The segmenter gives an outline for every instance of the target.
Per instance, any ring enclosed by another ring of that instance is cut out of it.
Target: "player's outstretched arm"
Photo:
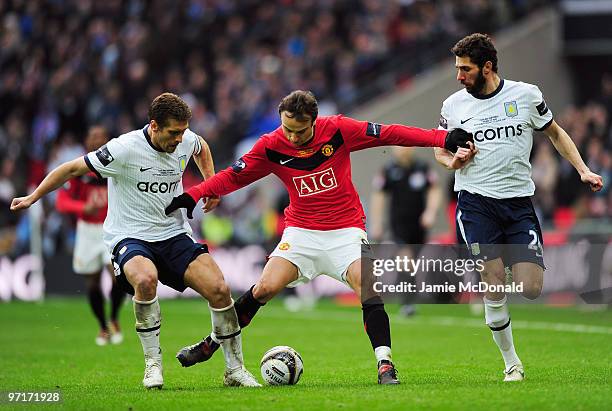
[[[603,180],[601,176],[592,172],[584,162],[577,148],[572,140],[565,130],[561,127],[553,120],[551,124],[545,129],[543,131],[549,138],[557,151],[572,164],[579,174],[583,183],[589,184],[592,191],[600,191],[603,187]]]
[[[232,165],[199,184],[192,187],[179,196],[175,197],[165,210],[165,214],[169,215],[176,210],[182,208],[186,208],[188,217],[192,219],[192,213],[195,206],[200,199],[209,197],[226,195],[250,184],[268,175],[271,171],[270,165],[266,159],[264,143],[260,139],[250,151]]]
[[[86,174],[89,170],[89,169],[83,157],[80,157],[76,159],[62,164],[50,172],[33,192],[27,196],[14,198],[11,203],[10,210],[15,211],[28,208],[46,194],[56,189],[61,186],[70,179],[76,177]]]
[[[443,147],[453,153],[457,151],[458,147],[467,147],[467,141],[473,142],[473,135],[462,129],[455,129],[449,132],[439,129],[426,129],[398,124],[392,124],[388,125],[356,120],[349,117],[341,117],[339,124],[340,129],[348,144],[351,151],[356,151],[373,147],[393,145],[404,146],[435,147]]]

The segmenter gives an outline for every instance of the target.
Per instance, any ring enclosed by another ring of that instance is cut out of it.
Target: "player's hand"
[[[16,211],[29,208],[35,201],[34,200],[30,194],[29,196],[21,197],[14,198],[11,203],[10,208],[11,211]]]
[[[165,213],[167,216],[178,209],[183,208],[187,209],[187,217],[192,220],[193,216],[193,211],[196,205],[196,201],[192,197],[186,193],[184,193],[174,198],[173,199],[168,207],[165,208]]]
[[[462,129],[458,128],[451,131],[446,136],[444,148],[449,151],[453,153],[457,152],[458,148],[462,147],[467,148],[469,147],[467,143],[469,142],[473,142],[473,135]]]
[[[202,208],[205,214],[211,211],[217,207],[220,203],[220,197],[208,197],[205,202],[204,206]]]
[[[459,169],[463,167],[469,163],[474,157],[478,152],[478,150],[472,142],[467,143],[468,148],[459,147],[457,151],[454,155],[449,165],[449,169]]]
[[[600,191],[603,187],[603,180],[601,176],[590,171],[587,172],[582,174],[581,175],[581,181],[590,185],[591,190],[595,192]]]
[[[434,225],[436,217],[436,213],[428,210],[426,210],[421,214],[420,219],[420,221],[419,221],[422,227],[426,229],[429,229]]]

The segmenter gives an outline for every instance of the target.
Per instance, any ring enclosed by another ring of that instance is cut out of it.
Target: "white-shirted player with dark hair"
[[[148,388],[161,388],[163,384],[162,359],[159,337],[161,322],[161,313],[156,291],[158,280],[180,292],[189,286],[208,300],[212,316],[212,326],[222,345],[226,364],[224,384],[235,386],[260,386],[253,376],[244,368],[240,330],[233,301],[220,269],[208,253],[207,245],[194,242],[184,212],[166,216],[164,210],[174,196],[182,193],[182,175],[190,158],[193,157],[204,178],[214,175],[212,156],[204,140],[188,129],[191,110],[181,98],[171,93],[164,93],[154,99],[149,109],[149,123],[142,129],[132,131],[110,141],[96,151],[61,165],[49,173],[32,194],[12,200],[11,210],[25,209],[49,192],[61,186],[69,179],[92,171],[100,177],[108,178],[108,213],[104,225],[104,241],[112,254],[117,280],[133,297],[137,333],[143,348],[145,360],[144,386]],[[220,200],[212,198],[205,203],[205,212],[214,209]]]
[[[457,80],[465,87],[445,100],[441,109],[440,128],[449,130],[460,128],[473,133],[476,149],[470,163],[455,172],[455,190],[459,194],[456,214],[458,241],[467,245],[473,256],[485,254],[489,257],[481,274],[481,279],[489,284],[505,284],[505,267],[511,267],[514,282],[524,284],[523,295],[532,300],[541,294],[544,267],[541,229],[530,199],[535,190],[529,161],[534,131],[543,131],[550,139],[557,151],[573,165],[580,175],[582,182],[589,184],[593,191],[600,191],[603,185],[601,176],[591,172],[584,162],[569,135],[556,123],[537,85],[499,78],[497,52],[489,36],[476,33],[461,39],[451,50],[456,57]],[[524,379],[524,368],[514,348],[508,307],[505,294],[488,292],[484,295],[485,319],[502,354],[505,364],[505,381],[519,381]],[[453,155],[442,148],[435,148],[436,160],[451,169]],[[512,247],[499,247],[509,243]]]

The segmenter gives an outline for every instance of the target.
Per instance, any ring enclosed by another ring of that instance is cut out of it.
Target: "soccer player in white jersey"
[[[503,79],[498,74],[497,52],[489,36],[477,32],[460,40],[451,50],[456,57],[457,80],[465,87],[444,100],[441,112],[440,127],[449,131],[459,127],[473,133],[475,146],[468,164],[455,172],[455,190],[459,194],[456,214],[458,242],[466,244],[473,257],[486,253],[489,258],[480,274],[483,281],[489,284],[505,284],[505,267],[511,267],[514,281],[524,285],[523,295],[532,300],[541,294],[544,267],[541,229],[530,199],[535,190],[529,161],[534,131],[544,131],[558,152],[571,163],[580,175],[581,181],[589,185],[593,191],[600,191],[603,185],[601,176],[591,172],[584,162],[569,135],[555,122],[539,88],[535,85]],[[504,381],[519,381],[524,379],[524,368],[514,348],[509,311],[505,294],[488,292],[484,294],[485,320],[491,330],[505,362]],[[436,160],[449,168],[454,156],[443,148],[435,148]],[[511,247],[500,247],[508,243]]]
[[[206,245],[195,242],[190,235],[191,230],[183,212],[166,216],[163,210],[176,194],[182,193],[182,175],[192,155],[205,180],[215,174],[212,157],[205,141],[188,128],[192,111],[181,98],[171,93],[164,93],[154,99],[149,109],[149,123],[143,128],[122,135],[83,157],[64,163],[49,173],[31,195],[12,199],[11,210],[25,209],[45,195],[61,186],[69,179],[91,172],[108,179],[108,213],[104,223],[104,241],[112,254],[117,280],[133,296],[136,330],[144,350],[145,368],[143,384],[146,388],[161,388],[163,384],[162,355],[159,339],[161,320],[160,307],[156,293],[158,280],[180,292],[189,286],[209,301],[214,332],[219,334],[226,365],[224,384],[232,386],[260,386],[252,375],[244,368],[240,330],[233,301],[221,271],[209,254]],[[213,210],[220,200],[212,198],[205,203],[205,211]]]

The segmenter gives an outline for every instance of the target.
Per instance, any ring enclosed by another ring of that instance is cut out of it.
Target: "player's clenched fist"
[[[449,165],[450,169],[459,169],[463,167],[471,161],[478,152],[478,150],[472,142],[467,142],[467,148],[459,147],[455,153]]]
[[[29,196],[24,196],[26,197],[18,197],[13,199],[11,203],[10,209],[11,211],[15,211],[28,208],[34,203],[33,199]]]
[[[595,192],[600,191],[603,187],[603,180],[601,176],[590,171],[583,174],[581,174],[581,181],[590,185],[591,190]]]

